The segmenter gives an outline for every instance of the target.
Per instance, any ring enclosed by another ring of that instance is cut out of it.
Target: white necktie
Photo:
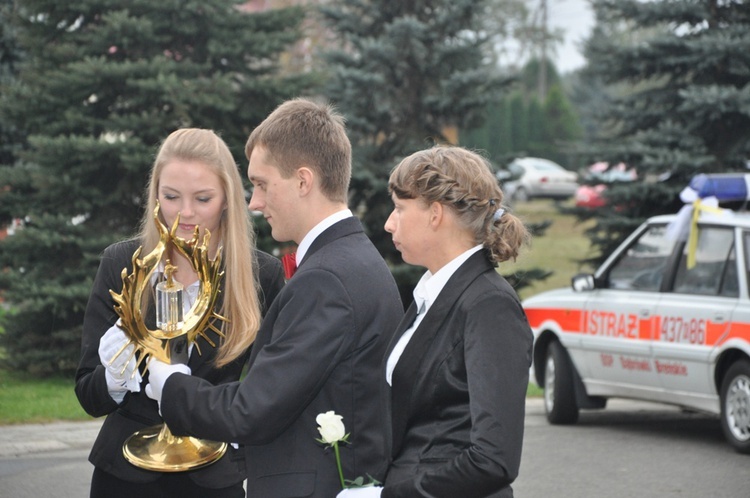
[[[415,304],[417,308],[417,316],[418,316],[425,312],[426,308],[426,302],[425,289],[420,287],[414,289],[414,298]]]

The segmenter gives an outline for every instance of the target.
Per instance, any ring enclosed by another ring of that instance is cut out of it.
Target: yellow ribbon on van
[[[696,263],[696,257],[698,238],[698,220],[701,212],[720,215],[724,213],[725,209],[702,203],[702,199],[698,198],[693,203],[693,209],[688,239],[688,249],[686,265],[688,270],[694,268]]]

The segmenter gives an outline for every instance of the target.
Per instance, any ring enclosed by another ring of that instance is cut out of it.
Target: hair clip
[[[500,208],[496,210],[493,216],[493,221],[495,222],[501,219],[502,216],[504,215],[505,211],[503,208]]]

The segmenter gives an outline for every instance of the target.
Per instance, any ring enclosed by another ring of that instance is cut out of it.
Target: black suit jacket
[[[517,295],[491,264],[484,251],[480,250],[469,258],[451,277],[416,330],[394,369],[390,394],[385,401],[391,408],[389,436],[391,459],[382,497],[442,497],[446,498],[497,497],[512,496],[511,484],[518,474],[523,438],[526,393],[531,360],[532,334]],[[412,303],[387,351],[386,360],[401,335],[413,322],[417,312]]]
[[[75,391],[81,405],[87,413],[95,417],[107,416],[88,458],[96,467],[121,479],[133,482],[151,482],[157,479],[162,473],[142,469],[130,464],[122,455],[122,446],[125,440],[135,432],[162,423],[157,403],[145,395],[146,374],[139,393],[128,393],[120,406],[108,394],[104,369],[98,355],[99,339],[118,319],[109,290],[121,291],[122,287],[121,270],[132,271],[132,256],[140,242],[134,239],[113,244],[104,251],[85,313],[83,329],[81,359],[77,370]],[[246,473],[243,452],[230,447],[220,460],[204,468],[187,472],[196,484],[211,488],[226,487],[244,480]],[[188,364],[193,374],[215,384],[225,383],[239,379],[242,369],[250,354],[249,350],[233,362],[220,369],[215,369],[213,363],[217,350],[200,336],[195,343],[200,347],[201,355],[194,349]],[[264,313],[284,285],[283,269],[279,260],[261,251],[255,251],[259,284],[259,296]],[[146,312],[147,321],[153,329],[155,320],[153,308]],[[218,344],[220,338],[210,330],[208,335]]]
[[[352,217],[336,223],[316,238],[297,270],[273,303],[261,327],[250,358],[248,372],[243,381],[215,387],[205,380],[181,374],[171,375],[164,386],[161,408],[165,419],[173,432],[217,440],[245,443],[248,466],[247,497],[270,498],[307,497],[332,498],[341,490],[333,450],[316,441],[320,437],[315,419],[319,413],[334,411],[342,416],[351,442],[340,448],[345,479],[353,479],[381,467],[386,455],[382,433],[384,421],[378,411],[380,367],[387,344],[404,312],[395,281],[383,260],[365,234],[359,221]]]

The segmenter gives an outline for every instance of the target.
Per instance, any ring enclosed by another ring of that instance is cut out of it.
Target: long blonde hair
[[[422,199],[428,203],[437,202],[453,210],[462,224],[473,233],[476,244],[482,244],[487,249],[491,262],[496,263],[517,258],[520,248],[529,242],[530,234],[520,219],[508,212],[503,206],[503,194],[488,162],[480,155],[461,147],[439,145],[428,149],[419,151],[403,159],[393,170],[389,179],[389,192],[401,199]]]
[[[141,222],[139,238],[145,255],[158,244],[159,234],[152,218],[156,206],[160,175],[165,165],[173,160],[198,161],[208,166],[219,178],[226,198],[227,208],[221,218],[219,230],[220,242],[223,246],[224,276],[222,309],[215,311],[228,319],[229,323],[221,322],[221,329],[226,337],[221,341],[216,358],[216,366],[221,367],[231,362],[242,354],[253,342],[260,326],[261,316],[258,294],[256,290],[258,283],[254,268],[254,256],[255,236],[238,168],[225,142],[211,130],[187,128],[172,132],[162,143],[156,156],[148,183],[146,208]]]

